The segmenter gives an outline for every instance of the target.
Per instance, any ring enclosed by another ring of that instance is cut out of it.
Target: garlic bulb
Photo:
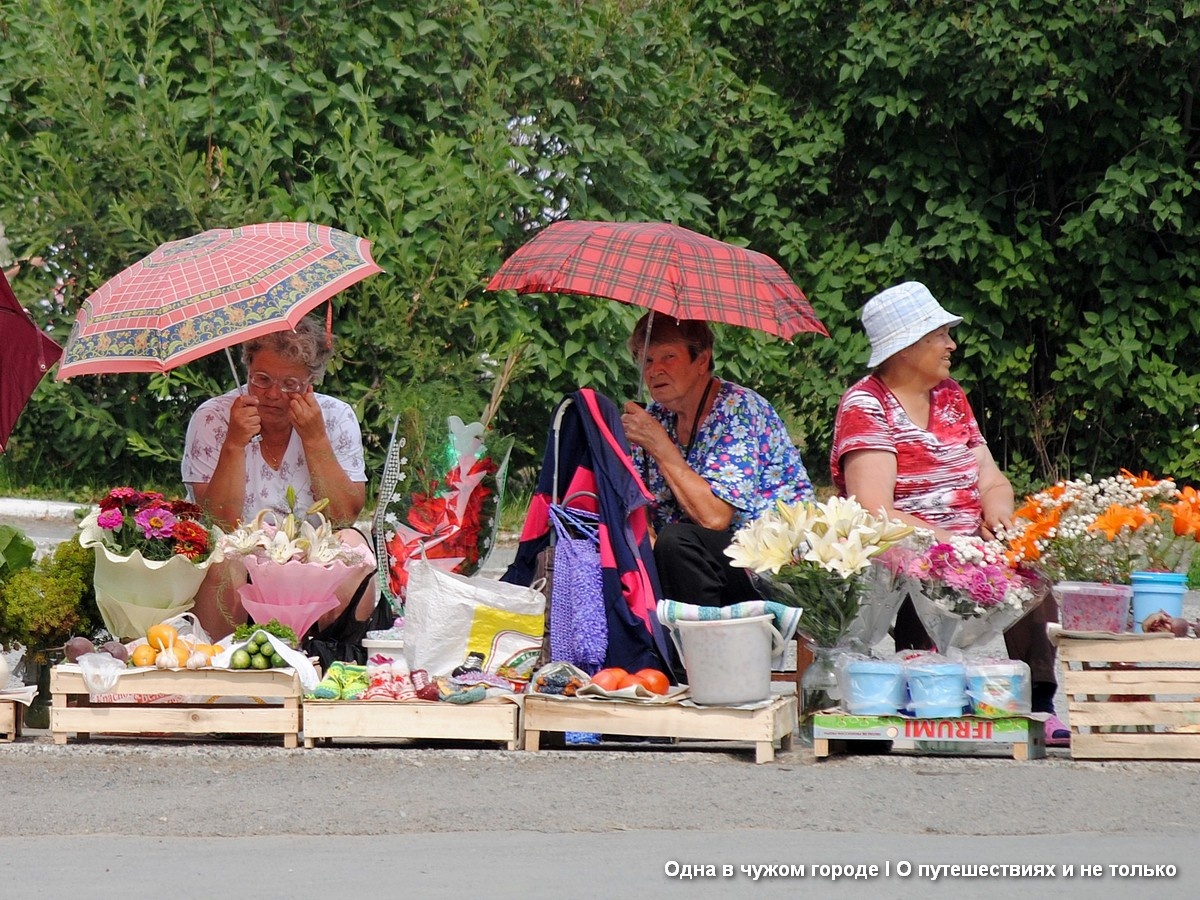
[[[178,659],[173,650],[169,648],[159,652],[155,658],[155,666],[159,669],[169,669],[177,667],[178,663]]]
[[[186,665],[187,669],[191,670],[204,668],[208,665],[209,659],[207,655],[200,651],[193,651],[188,657]]]

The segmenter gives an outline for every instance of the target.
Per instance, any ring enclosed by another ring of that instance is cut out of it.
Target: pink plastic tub
[[[1121,633],[1128,632],[1132,589],[1129,585],[1083,582],[1062,582],[1053,586],[1053,591],[1060,607],[1061,624],[1064,630]]]

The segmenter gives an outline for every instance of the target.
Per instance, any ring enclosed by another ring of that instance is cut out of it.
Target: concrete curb
[[[89,510],[89,506],[65,502],[16,498],[0,498],[0,518],[18,519],[57,520],[74,523],[78,520],[77,512]]]

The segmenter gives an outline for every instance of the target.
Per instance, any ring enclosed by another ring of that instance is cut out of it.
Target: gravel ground
[[[94,741],[57,746],[38,734],[31,739],[0,745],[0,767],[4,774],[3,807],[21,812],[5,821],[6,836],[118,834],[202,837],[278,834],[396,834],[487,831],[507,827],[559,833],[586,833],[668,828],[679,831],[772,828],[821,833],[868,829],[884,833],[937,835],[1124,834],[1193,834],[1200,829],[1200,806],[1190,803],[1191,790],[1200,789],[1200,765],[1162,762],[1076,762],[1056,749],[1044,761],[912,755],[837,756],[818,761],[803,749],[779,755],[775,763],[755,765],[752,750],[685,750],[659,745],[627,745],[620,750],[580,748],[535,753],[449,745],[415,747],[347,745],[296,751],[254,743]]]

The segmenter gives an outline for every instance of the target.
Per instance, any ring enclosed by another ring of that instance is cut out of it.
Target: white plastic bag
[[[536,586],[525,587],[476,576],[467,577],[447,572],[424,560],[409,560],[408,568],[409,577],[405,607],[405,656],[411,670],[425,670],[432,677],[447,675],[464,661],[469,652],[479,652],[484,658],[484,672],[515,681],[529,681],[541,650],[544,631],[545,597]]]
[[[76,661],[81,670],[81,674],[90,698],[94,700],[103,695],[110,694],[115,690],[121,674],[127,669],[125,662],[116,659],[109,654],[96,652],[83,654]]]

